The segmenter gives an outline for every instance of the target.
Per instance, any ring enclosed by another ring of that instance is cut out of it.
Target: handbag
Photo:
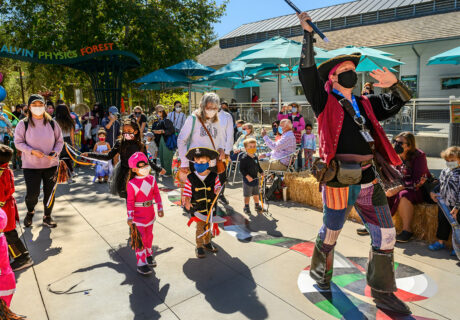
[[[429,176],[428,176],[426,181],[425,182],[420,188],[421,191],[423,196],[424,202],[432,204],[435,204],[430,195],[430,194],[436,186],[440,184],[440,181],[436,178],[430,173],[429,172]]]
[[[341,184],[346,185],[352,185],[357,184],[361,181],[362,175],[362,168],[360,163],[353,163],[338,161],[337,175],[337,179]]]
[[[337,163],[335,160],[331,160],[329,166],[320,158],[316,158],[318,159],[315,159],[312,165],[311,171],[312,175],[316,178],[319,183],[326,183],[334,179],[337,173]]]
[[[226,171],[226,166],[225,162],[219,159],[217,159],[216,163],[217,173],[220,174]],[[214,150],[217,150],[214,143],[212,136],[204,124],[201,118],[198,118],[202,126],[210,139],[213,146]]]
[[[166,137],[165,143],[168,149],[171,150],[175,150],[177,147],[177,135],[173,133],[173,134],[170,135]]]

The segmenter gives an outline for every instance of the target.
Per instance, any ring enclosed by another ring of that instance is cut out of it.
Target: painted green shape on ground
[[[365,275],[360,273],[358,274],[346,274],[335,276],[332,279],[333,282],[340,287],[345,287],[351,283],[355,282],[356,281],[361,280],[365,278]]]
[[[336,307],[328,300],[323,300],[323,301],[316,303],[316,306],[322,310],[326,312],[334,317],[338,319],[342,319],[342,315]]]
[[[287,238],[275,238],[271,239],[267,239],[254,241],[257,243],[260,243],[265,244],[272,245],[287,241],[290,240]]]
[[[398,269],[399,263],[395,262],[394,264],[394,268],[396,272],[397,267]]]

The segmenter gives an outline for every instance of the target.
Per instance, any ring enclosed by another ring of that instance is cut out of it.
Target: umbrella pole
[[[191,116],[192,112],[192,104],[191,97],[192,85],[193,84],[189,83],[188,93],[189,105],[189,113]]]
[[[281,73],[278,73],[278,107],[280,113],[281,111]]]

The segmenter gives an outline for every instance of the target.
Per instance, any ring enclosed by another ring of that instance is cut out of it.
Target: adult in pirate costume
[[[200,147],[189,149],[186,156],[189,161],[191,173],[187,177],[184,188],[185,206],[192,216],[188,224],[190,226],[191,222],[196,222],[196,254],[198,258],[205,258],[205,250],[212,252],[217,252],[217,248],[211,243],[211,232],[205,233],[207,217],[210,211],[213,211],[208,222],[212,222],[217,223],[216,219],[222,219],[215,216],[216,212],[213,207],[214,201],[221,188],[219,177],[215,170],[209,170],[209,162],[218,158],[220,154],[216,151],[211,149]],[[217,233],[218,229],[212,230]],[[213,228],[217,228],[216,223]]]
[[[386,136],[379,122],[396,114],[411,97],[411,93],[388,69],[376,70],[370,74],[377,82],[374,87],[389,88],[391,93],[377,95],[355,96],[351,93],[357,82],[356,68],[360,60],[360,54],[344,55],[338,56],[323,63],[317,68],[315,63],[313,45],[314,41],[312,28],[306,23],[311,18],[304,12],[298,16],[304,31],[304,37],[299,72],[299,77],[307,99],[310,103],[318,121],[319,151],[322,161],[332,174],[325,175],[321,178],[324,207],[324,223],[318,235],[311,263],[310,275],[322,290],[329,290],[332,274],[334,249],[337,239],[349,212],[354,205],[370,233],[372,240],[367,271],[367,282],[371,289],[371,294],[378,308],[384,309],[403,314],[411,314],[409,307],[394,295],[396,289],[393,250],[396,235],[386,197],[379,180],[375,164],[380,154],[388,164],[399,165],[400,160]],[[332,172],[335,166],[337,173]]]

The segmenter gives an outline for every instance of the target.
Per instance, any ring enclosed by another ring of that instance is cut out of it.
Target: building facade
[[[376,48],[393,54],[392,58],[406,63],[397,68],[399,78],[409,84],[418,98],[447,98],[451,96],[460,96],[460,66],[452,65],[427,65],[428,58],[445,51],[460,46],[460,0],[437,0],[433,1],[415,0],[360,0],[309,11],[311,17],[329,38],[330,42],[325,44],[317,35],[316,46],[327,50],[331,50],[350,45]],[[243,50],[255,44],[279,35],[297,41],[302,41],[303,33],[295,14],[285,16],[259,21],[243,25],[219,39],[218,43],[198,57],[198,62],[217,69],[227,64]],[[298,78],[294,76],[282,80],[282,101],[305,101]],[[266,82],[253,89],[265,103],[277,98],[277,82]],[[223,89],[218,92],[220,96],[229,101],[233,98],[240,102],[249,102],[251,89],[246,88],[235,90]],[[360,74],[360,85],[355,91],[360,92],[362,83],[374,80],[367,74]]]

